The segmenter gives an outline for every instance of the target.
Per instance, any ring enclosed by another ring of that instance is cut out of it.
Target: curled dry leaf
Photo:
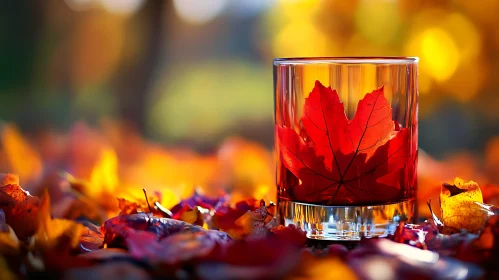
[[[444,183],[441,188],[440,201],[442,212],[442,221],[444,225],[442,233],[449,234],[459,232],[462,230],[466,230],[473,233],[478,232],[483,226],[487,217],[487,213],[476,203],[483,203],[482,193],[477,183],[472,181],[466,182],[459,178],[456,178],[453,184]]]
[[[31,236],[36,232],[38,225],[38,214],[40,201],[38,197],[31,196],[28,191],[23,190],[18,184],[10,184],[0,187],[0,208],[4,211],[7,224],[9,224],[14,230],[17,235],[20,239],[25,239]]]

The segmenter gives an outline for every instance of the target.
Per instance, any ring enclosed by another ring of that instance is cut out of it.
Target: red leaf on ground
[[[106,221],[101,229],[105,234],[104,243],[112,247],[125,247],[124,241],[129,234],[130,229],[146,231],[153,233],[160,240],[174,234],[190,232],[194,232],[207,231],[201,227],[193,225],[185,222],[168,218],[162,218],[152,217],[144,213],[137,214],[118,216],[110,219]],[[213,231],[221,240],[230,240],[230,238],[225,232]]]
[[[230,207],[227,203],[219,206],[215,208],[216,211],[213,217],[213,227],[221,229],[226,230],[236,227],[238,227],[234,222],[249,211],[254,211],[260,207],[260,201],[253,198],[245,200],[236,203],[234,207]]]
[[[220,239],[218,234],[214,231],[204,230],[206,231],[180,233],[169,236],[159,241],[153,233],[144,231],[130,230],[125,240],[129,251],[133,257],[150,261],[154,263],[162,263],[173,264],[185,261],[191,261],[206,256],[214,249],[217,244],[222,245],[230,240],[224,239]]]
[[[132,202],[127,200],[123,198],[118,198],[118,203],[119,203],[118,207],[121,209],[120,215],[138,214],[139,205],[135,202]]]
[[[294,225],[285,226],[281,225],[280,225],[276,227],[271,229],[270,232],[280,240],[284,240],[290,243],[290,244],[294,244],[298,246],[303,246],[305,245],[307,240],[306,234],[307,233]]]
[[[301,248],[284,240],[279,239],[273,236],[262,239],[239,240],[222,246],[218,246],[196,266],[196,272],[200,279],[282,279],[299,264],[301,257],[300,252]]]
[[[10,184],[15,185],[19,185],[19,178],[17,175],[8,173],[6,174],[0,174],[0,186],[5,186]]]
[[[264,200],[249,199],[236,203],[234,208],[227,205],[222,206],[217,208],[212,220],[213,227],[223,230],[229,233],[232,237],[237,239],[249,236],[256,237],[262,237],[268,235],[270,229],[276,224],[274,219],[276,208],[275,204],[266,205]]]
[[[0,187],[0,207],[5,213],[6,222],[11,226],[20,239],[25,239],[31,236],[36,232],[39,223],[38,218],[38,213],[40,201],[38,197],[31,196],[28,191],[23,190],[18,184],[9,184],[4,186]]]
[[[423,249],[426,249],[425,240],[426,231],[421,226],[412,224],[406,224],[402,222],[397,226],[397,228],[392,236],[390,236],[390,239],[398,243],[402,243],[406,244]]]
[[[304,139],[297,134],[295,130],[281,126],[276,126],[280,152],[283,163],[302,183],[294,189],[294,195],[302,201],[332,204],[370,203],[389,200],[397,196],[400,192],[399,178],[387,175],[398,171],[406,165],[409,154],[407,142],[409,129],[397,127],[392,119],[392,109],[383,94],[383,87],[368,94],[359,102],[355,116],[352,120],[348,120],[343,104],[339,99],[337,92],[323,86],[320,82],[316,80],[316,85],[305,102],[303,113],[302,122],[307,135]]]
[[[199,206],[206,209],[213,209],[222,202],[223,202],[225,198],[224,197],[216,198],[212,198],[201,194],[196,190],[193,195],[186,199],[183,199],[181,202],[170,209],[174,216],[179,212],[183,212],[185,208],[186,209],[189,209],[185,206],[187,206],[191,209],[195,208],[195,206]]]
[[[207,260],[221,262],[226,264],[246,266],[266,266],[277,262],[282,258],[291,253],[298,255],[298,252],[302,249],[287,240],[282,240],[273,236],[266,238],[258,239],[240,240],[230,243],[226,246],[217,247],[207,258]]]
[[[81,251],[86,252],[93,251],[99,249],[103,245],[104,237],[104,236],[100,230],[100,228],[95,225],[85,221],[81,223],[81,224],[85,226],[84,230],[79,239],[79,242]]]

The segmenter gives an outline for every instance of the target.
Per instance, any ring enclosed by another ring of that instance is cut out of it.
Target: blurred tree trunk
[[[0,110],[1,112],[0,117],[1,121],[16,121],[21,127],[32,127],[36,125],[32,113],[35,105],[33,99],[35,89],[31,89],[35,61],[37,53],[37,42],[40,37],[40,32],[43,28],[43,22],[42,18],[44,5],[43,1],[39,1],[18,0],[16,1],[3,1],[0,10]]]
[[[146,124],[146,105],[147,97],[151,92],[156,77],[160,72],[165,61],[164,60],[166,50],[164,42],[166,41],[165,35],[168,35],[165,31],[166,27],[171,25],[166,21],[173,17],[169,14],[173,12],[171,1],[153,0],[148,0],[136,15],[134,20],[140,21],[142,28],[141,32],[145,34],[140,53],[140,57],[135,59],[133,64],[121,65],[121,69],[116,76],[115,84],[115,92],[118,102],[120,118],[134,129],[141,133],[144,133]]]

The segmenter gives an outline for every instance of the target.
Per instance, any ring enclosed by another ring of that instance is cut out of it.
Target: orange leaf
[[[39,226],[35,236],[36,240],[36,244],[44,248],[52,248],[56,247],[63,250],[67,250],[75,247],[79,244],[79,239],[83,232],[84,227],[80,224],[70,220],[60,219],[52,219],[50,213],[50,199],[48,194],[46,191],[41,200],[38,216],[39,222]]]
[[[12,174],[9,173],[5,174],[0,174],[0,186],[5,186],[11,184],[15,184],[19,185],[19,176],[15,174]]]
[[[6,222],[12,227],[19,238],[24,239],[28,238],[36,232],[38,224],[37,216],[38,214],[40,201],[38,197],[31,196],[28,191],[23,190],[18,184],[9,184],[4,186],[0,187],[0,207],[5,212]]]
[[[121,209],[120,215],[138,214],[139,205],[137,203],[133,202],[131,202],[123,198],[118,198],[119,205],[120,211]]]

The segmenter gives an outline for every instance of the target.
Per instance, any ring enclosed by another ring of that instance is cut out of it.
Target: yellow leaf
[[[483,203],[482,193],[477,183],[472,181],[466,182],[457,177],[452,185],[445,183],[442,185],[440,197],[440,203],[442,211],[442,221],[444,225],[443,233],[448,234],[459,232],[462,230],[466,230],[470,232],[475,233],[481,230],[487,217],[487,215],[476,202]]]
[[[35,236],[36,244],[46,248],[52,248],[57,246],[59,248],[73,248],[77,246],[84,227],[80,224],[70,220],[60,219],[52,219],[50,212],[50,200],[47,190],[41,200],[38,218],[40,223]]]
[[[198,216],[197,212],[194,210],[188,210],[190,211],[186,211],[180,214],[180,218],[179,219],[186,222],[193,224],[197,220]]]
[[[87,190],[89,197],[98,197],[104,192],[112,193],[118,185],[118,159],[116,154],[113,149],[107,148],[102,151],[99,159],[92,171],[90,179],[90,186]]]

